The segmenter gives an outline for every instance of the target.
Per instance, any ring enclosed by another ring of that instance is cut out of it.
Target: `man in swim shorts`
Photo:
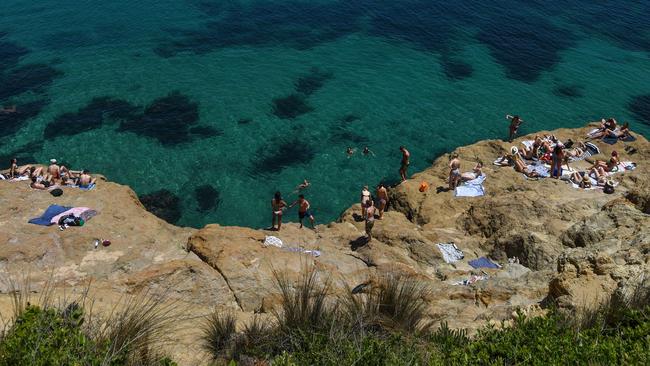
[[[383,183],[380,183],[376,191],[378,202],[379,217],[378,218],[379,220],[383,219],[383,214],[388,202],[388,195],[387,190]]]
[[[403,146],[400,146],[399,150],[403,153],[402,154],[401,166],[399,171],[401,178],[402,181],[406,181],[407,170],[410,163],[410,154],[408,150]]]
[[[311,223],[312,229],[315,228],[314,224],[315,220],[310,210],[310,204],[304,197],[301,193],[297,201],[294,202],[288,207],[291,208],[297,204],[299,205],[299,218],[300,228],[304,227],[303,226],[303,218],[308,217]]]
[[[453,190],[457,187],[461,180],[460,165],[460,161],[457,153],[453,153],[450,157],[449,167],[450,169],[448,181],[449,181],[449,190]]]

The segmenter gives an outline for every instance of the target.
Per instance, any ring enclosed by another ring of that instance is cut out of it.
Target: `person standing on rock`
[[[312,229],[316,228],[314,224],[315,220],[310,210],[310,202],[305,199],[304,195],[300,194],[297,201],[294,202],[288,207],[291,208],[297,204],[299,205],[299,218],[300,228],[304,227],[303,226],[303,218],[308,217],[311,223]]]
[[[371,194],[369,190],[368,189],[368,185],[364,186],[361,192],[361,196],[360,200],[361,206],[362,215],[361,215],[365,220],[365,208],[368,201],[371,200]]]
[[[450,157],[449,167],[450,169],[448,181],[450,190],[455,190],[461,180],[460,165],[460,161],[457,153],[453,153]]]
[[[401,166],[399,171],[401,178],[402,182],[407,180],[407,170],[410,164],[410,154],[408,150],[403,146],[400,146],[400,150],[402,154]]]
[[[372,239],[372,230],[374,226],[375,217],[374,217],[376,209],[375,208],[372,200],[367,200],[365,208],[365,230],[367,237],[367,242],[370,249],[370,243]]]
[[[381,220],[383,219],[383,214],[388,202],[388,195],[387,190],[383,183],[380,183],[376,191],[376,193],[378,201],[378,205],[379,215],[378,219]]]
[[[506,115],[506,119],[510,120],[511,122],[509,128],[509,142],[513,142],[512,141],[517,133],[518,129],[520,126],[524,121],[517,115],[512,116],[510,115]]]
[[[552,155],[551,178],[559,179],[562,175],[562,165],[565,159],[565,153],[561,144],[557,144],[553,150]]]
[[[285,201],[281,197],[281,193],[278,191],[276,191],[274,197],[272,200],[272,208],[273,212],[272,221],[272,225],[271,230],[275,230],[276,217],[277,219],[277,231],[280,231],[282,222],[282,217],[283,211],[287,205]]]

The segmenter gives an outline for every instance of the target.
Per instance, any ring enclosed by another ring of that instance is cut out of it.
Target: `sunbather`
[[[513,162],[513,166],[516,171],[522,173],[530,178],[540,177],[538,173],[534,171],[529,171],[527,166],[523,160],[523,159],[519,153],[517,148],[513,146],[511,149]]]
[[[38,180],[37,177],[32,177],[31,180],[30,186],[32,189],[45,190],[51,185],[49,181],[45,180]]]
[[[587,172],[583,171],[584,172],[573,172],[570,179],[572,183],[573,183],[577,184],[580,188],[586,189],[584,188],[591,188],[591,178],[590,180],[589,175]]]
[[[575,147],[565,150],[566,154],[570,157],[579,157],[583,155],[587,149],[586,145],[582,142],[581,141],[577,143],[576,142]]]
[[[483,168],[482,162],[478,161],[474,168],[472,172],[466,172],[461,174],[461,180],[464,181],[469,181],[477,178],[482,175],[482,166]]]
[[[617,131],[617,121],[613,118],[609,118],[606,120],[602,118],[600,126],[597,132],[592,133],[589,137],[597,139],[609,136],[618,137],[617,134],[620,131]],[[627,125],[625,128],[628,129]]]
[[[91,177],[89,174],[89,171],[84,169],[77,182],[77,185],[82,188],[89,188],[90,185],[95,183],[96,179]]]

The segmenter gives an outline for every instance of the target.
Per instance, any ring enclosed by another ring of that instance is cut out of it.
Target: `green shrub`
[[[118,310],[117,306],[108,317],[100,318],[85,313],[84,308],[79,302],[72,302],[62,308],[52,307],[51,292],[48,285],[39,298],[40,307],[29,303],[29,287],[24,285],[21,289],[13,291],[14,309],[11,323],[6,324],[0,342],[0,366],[29,365],[144,365],[176,366],[172,360],[162,355],[158,346],[164,332],[176,318],[173,307],[163,305],[161,300],[155,300],[143,294],[129,298]],[[83,304],[86,299],[85,293],[79,300]]]
[[[27,365],[100,365],[103,360],[103,355],[107,348],[105,344],[99,344],[85,335],[81,329],[83,321],[83,310],[79,307],[74,308],[67,312],[62,312],[52,308],[41,309],[40,307],[30,305],[25,308],[0,343],[0,365],[4,366]]]

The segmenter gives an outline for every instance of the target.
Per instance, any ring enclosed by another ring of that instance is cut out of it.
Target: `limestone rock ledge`
[[[180,364],[200,364],[208,360],[197,345],[200,318],[215,308],[230,309],[243,317],[270,311],[279,299],[273,271],[285,273],[292,279],[299,277],[306,265],[313,265],[333,281],[335,292],[388,273],[402,273],[418,276],[433,289],[428,297],[431,319],[447,321],[450,326],[476,329],[489,320],[508,320],[517,308],[536,310],[546,298],[568,309],[591,305],[614,293],[621,293],[641,282],[648,286],[650,254],[650,188],[649,179],[650,145],[641,135],[631,145],[637,152],[628,156],[621,141],[615,146],[598,144],[606,156],[615,147],[625,160],[638,162],[637,170],[617,174],[614,179],[620,182],[615,194],[607,195],[598,190],[582,191],[554,179],[530,181],[510,168],[491,165],[492,160],[531,134],[510,144],[492,139],[456,149],[463,163],[462,170],[469,172],[478,158],[485,163],[487,195],[479,198],[454,198],[451,193],[435,190],[446,185],[448,155],[439,157],[432,166],[391,190],[391,209],[375,225],[372,249],[363,243],[364,229],[358,204],[345,211],[337,222],[317,226],[316,230],[300,229],[293,223],[285,223],[281,232],[209,225],[200,230],[171,226],[146,211],[130,188],[103,180],[89,193],[67,188],[62,197],[55,198],[45,192],[31,190],[26,183],[0,181],[0,314],[10,314],[10,280],[30,276],[32,289],[38,292],[48,280],[62,293],[80,292],[91,281],[97,309],[108,308],[125,295],[141,290],[185,304],[187,317],[171,335],[175,341],[169,349]],[[84,227],[65,230],[28,224],[27,220],[41,213],[50,204],[91,207],[101,212]],[[452,285],[482,271],[473,270],[466,261],[485,254],[505,265],[501,270],[484,270],[490,279],[467,286]],[[435,243],[454,242],[465,252],[465,259],[452,264],[445,263]],[[552,130],[559,138],[579,141],[592,126],[576,129]],[[263,247],[265,235],[275,235],[283,241],[285,248]],[[93,249],[93,238],[111,239],[112,245]],[[318,249],[320,256],[303,254],[286,248]],[[424,193],[417,189],[424,180],[432,188]],[[505,264],[510,257],[518,257],[520,264]],[[589,163],[580,161],[572,166],[583,167]]]

